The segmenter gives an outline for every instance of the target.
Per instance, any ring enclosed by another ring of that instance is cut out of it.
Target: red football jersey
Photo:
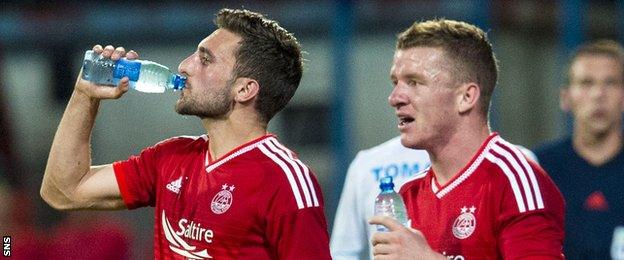
[[[405,201],[412,227],[421,231],[424,235],[432,249],[445,255],[450,259],[515,259],[526,257],[550,256],[563,259],[562,244],[564,236],[564,202],[561,194],[556,186],[542,168],[534,162],[526,158],[517,147],[507,142],[494,133],[486,140],[472,160],[452,179],[442,186],[438,184],[432,169],[428,170],[403,186],[400,192]]]
[[[143,150],[140,155],[113,164],[122,197],[128,209],[146,206],[155,206],[155,228],[154,251],[157,259],[330,259],[327,226],[323,211],[323,200],[320,188],[312,172],[289,150],[279,143],[273,135],[268,135],[240,146],[216,161],[212,161],[208,152],[208,136],[180,137],[170,139]]]

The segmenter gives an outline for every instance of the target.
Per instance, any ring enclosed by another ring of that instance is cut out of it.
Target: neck
[[[607,162],[619,153],[622,148],[622,134],[618,127],[605,133],[596,134],[588,131],[581,131],[575,127],[575,130],[573,136],[573,146],[576,152],[584,159],[594,166],[598,166]]]
[[[439,184],[444,185],[458,173],[463,168],[469,163],[473,156],[490,134],[490,130],[486,124],[477,128],[469,129],[461,129],[455,132],[431,148],[426,150],[429,154],[431,162],[431,166],[434,171],[437,180]]]
[[[209,138],[209,151],[211,158],[216,159],[220,158],[224,155],[241,145],[256,139],[267,134],[266,127],[262,124],[258,124],[257,121],[246,118],[239,118],[231,116],[226,119],[212,119],[208,118],[202,119],[202,123]]]

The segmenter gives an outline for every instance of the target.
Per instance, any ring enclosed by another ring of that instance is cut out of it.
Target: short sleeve
[[[156,166],[157,158],[157,146],[144,149],[138,156],[132,156],[126,160],[113,163],[113,167],[122,198],[127,208],[132,209],[145,206],[155,206],[155,185],[157,177],[157,171]]]
[[[516,200],[512,192],[509,188],[503,189],[502,204],[502,214],[499,215],[500,231],[499,242],[502,255],[504,259],[521,259],[525,258],[538,259],[564,259],[562,252],[562,248],[564,235],[564,203],[563,198],[557,187],[542,169],[534,163],[530,162],[531,167],[535,175],[538,185],[539,192],[543,201],[543,207],[538,206],[536,209],[527,209],[523,212],[519,211]]]

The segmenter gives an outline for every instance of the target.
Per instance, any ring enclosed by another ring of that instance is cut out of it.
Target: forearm
[[[50,152],[41,188],[41,196],[53,207],[59,209],[69,209],[75,206],[75,192],[82,179],[89,173],[91,164],[90,139],[99,105],[99,100],[88,97],[79,90],[74,90],[60,123],[54,138]]]

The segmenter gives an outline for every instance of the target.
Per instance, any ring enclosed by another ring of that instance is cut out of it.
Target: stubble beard
[[[182,95],[176,104],[175,110],[178,114],[196,116],[203,119],[206,118],[222,118],[230,111],[232,106],[230,92],[232,85],[229,85],[217,93],[202,93],[205,98],[192,97],[190,94],[186,96]]]

